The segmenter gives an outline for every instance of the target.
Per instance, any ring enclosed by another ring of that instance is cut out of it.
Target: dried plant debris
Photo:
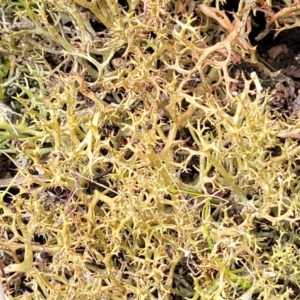
[[[297,1],[110,1],[21,0],[3,2],[0,6],[0,200],[0,296],[12,299],[237,299],[299,299],[299,173],[300,159],[298,56],[300,50],[296,43],[299,8]]]

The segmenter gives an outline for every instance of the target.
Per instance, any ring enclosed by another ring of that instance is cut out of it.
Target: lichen
[[[295,116],[288,119],[277,118],[267,109],[271,97],[270,91],[262,87],[258,73],[239,70],[244,62],[257,65],[256,49],[250,44],[251,16],[264,7],[254,1],[241,1],[232,15],[223,9],[227,1],[143,1],[109,1],[22,0],[5,2],[1,5],[0,68],[0,99],[9,110],[0,112],[0,156],[12,160],[15,170],[0,169],[2,178],[11,178],[12,183],[2,190],[0,198],[1,263],[3,290],[14,299],[124,299],[291,299],[299,294],[298,240],[299,218],[299,145],[299,123]],[[282,7],[268,22],[281,22],[296,10],[292,7]],[[16,115],[15,121],[8,119],[7,111]]]

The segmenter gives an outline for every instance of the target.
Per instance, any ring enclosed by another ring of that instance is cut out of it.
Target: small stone
[[[300,111],[300,96],[299,94],[293,102],[293,109],[296,111]]]
[[[12,121],[14,113],[14,111],[8,106],[2,102],[0,102],[0,121],[3,122],[8,121],[6,120]]]

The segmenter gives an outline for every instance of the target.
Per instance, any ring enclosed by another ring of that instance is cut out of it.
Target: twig
[[[281,133],[277,135],[277,137],[282,138],[286,138],[297,139],[295,140],[300,139],[300,134],[298,133]]]
[[[2,283],[2,281],[1,277],[4,277],[6,280],[7,289],[9,290],[9,286],[8,285],[6,275],[3,267],[2,258],[0,261],[0,268],[2,275],[0,278],[0,300],[8,300],[8,297],[5,295]]]
[[[0,281],[0,300],[8,300],[8,298],[5,294],[3,288],[1,280]]]
[[[19,177],[14,177],[4,178],[0,179],[0,188],[5,188],[9,186],[12,187],[16,187],[20,185],[25,182],[26,178],[27,177],[21,176],[17,176]],[[32,175],[32,177],[44,182],[48,181],[43,176],[37,175]]]

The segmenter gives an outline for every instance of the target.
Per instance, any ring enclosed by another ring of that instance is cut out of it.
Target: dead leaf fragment
[[[32,298],[32,294],[27,291],[23,293],[21,300],[31,300]]]
[[[287,54],[289,50],[288,49],[286,45],[284,44],[279,44],[274,46],[268,50],[268,54],[271,59],[274,60],[276,59],[278,55],[283,54]]]
[[[300,64],[298,63],[294,63],[296,64],[292,64],[288,65],[282,72],[284,72],[282,73],[290,77],[296,78],[300,78]]]

